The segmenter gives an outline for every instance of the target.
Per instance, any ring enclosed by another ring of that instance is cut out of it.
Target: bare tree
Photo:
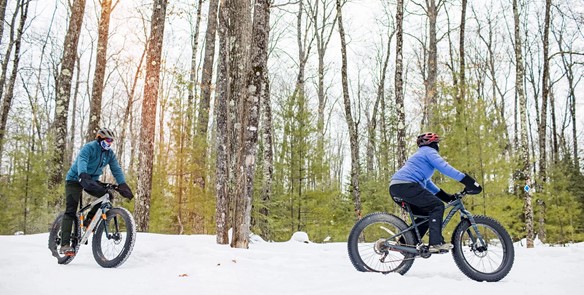
[[[99,128],[99,124],[101,119],[101,105],[104,87],[105,72],[107,63],[106,61],[107,55],[110,21],[111,13],[115,7],[119,2],[119,0],[112,6],[112,0],[100,0],[101,9],[101,13],[99,22],[97,47],[96,62],[90,104],[89,120],[86,139],[87,141],[91,141],[94,137]]]
[[[400,167],[404,165],[406,161],[406,154],[405,133],[406,129],[405,120],[405,116],[403,82],[403,28],[404,6],[403,0],[398,0],[396,10],[396,57],[395,80],[394,84],[395,90],[396,109],[397,115],[397,158],[398,166]]]
[[[466,70],[465,55],[465,34],[466,20],[467,0],[462,0],[461,21],[460,25],[459,42],[459,74],[460,80],[457,86],[458,92],[457,99],[458,103],[456,107],[458,113],[460,113],[461,103],[465,101],[466,83],[466,79],[465,74]]]
[[[577,134],[576,97],[576,90],[579,83],[584,77],[584,75],[577,75],[576,67],[578,62],[574,57],[577,52],[573,51],[573,47],[579,37],[575,36],[568,37],[564,34],[566,27],[565,20],[562,19],[562,28],[553,31],[561,57],[562,64],[568,85],[567,102],[571,126],[572,146],[572,157],[577,171],[579,171],[580,164],[579,161],[579,156]]]
[[[423,8],[428,19],[428,43],[426,61],[426,70],[424,84],[425,88],[424,105],[424,110],[422,122],[422,127],[427,128],[434,125],[433,114],[433,109],[436,104],[437,98],[437,91],[436,84],[438,71],[437,54],[437,18],[439,10],[443,4],[443,0],[425,0],[425,6],[423,6],[414,2],[414,3]]]
[[[0,45],[1,43],[4,30],[5,15],[6,11],[7,5],[8,0],[0,0]]]
[[[156,120],[156,111],[159,88],[162,50],[166,11],[168,0],[154,0],[151,21],[150,37],[148,43],[146,71],[146,84],[144,88],[144,100],[142,106],[141,121],[140,144],[138,186],[135,204],[136,227],[138,231],[148,231],[149,225],[150,204],[152,185],[152,178],[154,151],[154,143]]]
[[[539,151],[540,153],[539,170],[540,177],[539,178],[542,182],[546,182],[546,169],[547,159],[546,146],[547,138],[546,140],[548,104],[549,90],[549,70],[549,42],[550,20],[551,0],[546,0],[545,5],[545,14],[543,38],[543,63],[542,90],[542,103],[540,113],[540,117],[538,129],[539,133]],[[541,183],[539,187],[543,187],[543,183]]]
[[[53,169],[49,186],[53,187],[61,183],[63,179],[64,169],[65,152],[67,149],[67,126],[72,77],[77,56],[77,49],[85,8],[86,0],[75,0],[73,4],[67,33],[64,40],[63,53],[60,70],[56,80],[56,90],[57,88],[56,98],[54,128],[54,134],[56,143],[54,147],[53,164],[52,162]]]
[[[16,15],[20,14],[19,24],[16,33],[16,37],[14,37],[14,21],[12,25],[9,45],[9,51],[14,46],[14,54],[12,66],[12,71],[6,87],[6,93],[3,92],[5,83],[5,66],[10,58],[7,54],[5,58],[6,63],[3,62],[2,67],[3,67],[2,76],[0,79],[0,99],[4,93],[4,95],[2,102],[2,108],[0,111],[0,158],[2,157],[7,120],[11,108],[14,95],[14,89],[20,61],[21,53],[21,44],[27,18],[30,0],[19,0],[17,3],[17,9],[14,15],[16,19]]]
[[[200,32],[199,28],[201,20],[202,4],[203,0],[198,0],[198,3],[196,12],[194,33],[191,38],[191,64],[189,80],[188,95],[188,108],[190,109],[187,113],[187,120],[190,124],[194,124],[193,116],[195,112],[195,102],[197,78],[198,71],[197,68],[197,55],[199,43],[199,36]],[[187,131],[190,137],[192,127],[190,125]]]
[[[231,247],[238,248],[248,248],[249,240],[251,213],[251,191],[253,187],[253,170],[255,166],[255,156],[257,136],[257,129],[259,110],[259,96],[255,95],[261,88],[255,89],[249,82],[251,33],[251,9],[249,1],[231,1],[230,6],[230,36],[233,38],[229,62],[232,70],[230,74],[232,85],[230,94],[237,104],[239,112],[237,121],[239,126],[236,130],[238,134],[237,138],[236,183],[234,199],[233,234]],[[260,8],[258,13],[264,13]]]
[[[380,104],[383,104],[385,100],[385,93],[387,69],[388,69],[391,52],[391,43],[396,31],[391,25],[388,25],[387,37],[385,49],[385,54],[381,53],[381,67],[379,71],[379,80],[377,84],[376,98],[373,107],[371,116],[368,120],[367,124],[368,134],[368,140],[366,150],[366,163],[367,173],[374,173],[374,155],[376,143],[376,134],[378,119],[378,113],[380,110]],[[381,50],[383,52],[383,45]]]
[[[217,79],[217,86],[218,88],[216,118],[217,130],[216,134],[217,148],[216,173],[216,211],[215,215],[216,229],[216,240],[218,244],[229,244],[228,233],[229,220],[230,188],[229,182],[231,173],[230,166],[230,144],[228,110],[229,76],[230,67],[229,64],[228,31],[229,11],[225,1],[220,4],[219,11],[218,31],[219,35],[219,63]]]
[[[518,0],[513,0],[514,28],[515,46],[516,82],[516,91],[519,101],[520,138],[519,147],[519,153],[521,166],[518,172],[517,180],[525,184],[524,199],[524,211],[527,239],[527,248],[533,248],[534,233],[533,212],[531,190],[529,187],[533,184],[530,175],[530,165],[528,145],[527,110],[527,101],[525,96],[523,84],[524,80],[524,70],[521,38],[520,29],[520,18]]]
[[[270,240],[270,233],[267,220],[269,215],[268,204],[271,198],[272,192],[273,170],[273,151],[272,128],[272,119],[269,82],[268,77],[268,68],[267,66],[268,58],[270,27],[270,8],[271,2],[268,0],[257,0],[254,10],[254,15],[252,51],[252,58],[251,56],[252,68],[250,74],[252,89],[256,90],[255,94],[260,101],[258,107],[262,108],[263,127],[262,125],[263,155],[263,174],[261,192],[261,201],[263,205],[258,212],[262,215],[257,226],[261,229],[264,239]],[[250,95],[254,95],[253,91]]]
[[[202,137],[206,137],[208,125],[211,95],[211,91],[213,72],[213,67],[215,56],[215,49],[217,26],[217,20],[218,0],[210,0],[209,5],[209,10],[207,24],[207,29],[205,37],[205,47],[201,83],[201,102],[199,107],[198,122],[198,132]]]
[[[361,219],[361,202],[359,182],[360,171],[359,156],[358,127],[358,123],[354,121],[351,108],[351,103],[349,95],[348,82],[347,55],[346,43],[342,17],[342,5],[341,0],[336,0],[337,15],[338,19],[338,24],[341,43],[341,53],[342,63],[341,72],[345,118],[349,129],[349,133],[351,152],[351,180],[350,191],[353,198],[356,219]]]
[[[318,166],[322,166],[322,162],[324,159],[324,154],[325,120],[325,109],[328,103],[324,85],[325,71],[325,55],[334,30],[337,19],[336,10],[332,1],[326,0],[317,0],[313,2],[308,1],[307,6],[308,17],[314,27],[314,37],[316,40],[316,45],[318,60],[317,93],[318,98],[317,121],[317,133],[318,131],[317,152],[322,156],[317,156],[315,160],[319,161]],[[322,178],[324,176],[319,174],[318,178]],[[323,179],[318,179],[320,181]]]

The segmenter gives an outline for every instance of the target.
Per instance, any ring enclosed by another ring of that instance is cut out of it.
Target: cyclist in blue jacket
[[[106,192],[105,188],[97,181],[103,172],[103,168],[108,165],[118,185],[118,190],[122,196],[129,199],[133,199],[133,194],[126,182],[124,174],[112,149],[111,146],[115,138],[115,133],[111,130],[107,128],[100,128],[96,134],[96,139],[83,146],[76,159],[67,174],[65,183],[66,209],[62,224],[62,236],[60,253],[72,256],[75,255],[75,249],[70,244],[70,238],[74,221],[76,217],[77,209],[83,190],[96,197],[102,197]],[[89,222],[99,207],[95,206],[90,212],[86,221]]]
[[[465,185],[465,190],[470,194],[479,194],[483,189],[472,177],[457,170],[446,162],[439,154],[439,147],[440,137],[435,133],[428,132],[417,136],[417,144],[419,148],[393,176],[391,180],[389,190],[392,197],[401,199],[409,204],[414,214],[430,216],[429,222],[419,226],[421,237],[429,230],[429,251],[435,253],[448,252],[453,246],[449,243],[445,243],[442,234],[442,220],[445,208],[444,203],[454,200],[453,196],[445,192],[430,181],[435,170]]]

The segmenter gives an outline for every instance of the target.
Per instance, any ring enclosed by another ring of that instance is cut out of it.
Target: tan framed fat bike
[[[133,249],[136,237],[136,228],[134,219],[130,212],[124,208],[113,206],[114,193],[117,189],[117,185],[102,183],[107,192],[101,197],[82,208],[77,213],[73,225],[73,230],[71,236],[71,244],[77,254],[81,245],[87,245],[91,236],[91,245],[94,258],[99,265],[106,268],[111,268],[120,266],[128,259]],[[51,226],[49,236],[48,246],[53,256],[56,257],[59,264],[68,264],[76,257],[60,253],[61,237],[61,225],[64,217],[64,213],[60,213]],[[86,220],[87,214],[97,205],[98,209],[91,220]]]

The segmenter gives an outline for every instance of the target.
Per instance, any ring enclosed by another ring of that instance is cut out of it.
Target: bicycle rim
[[[397,272],[402,274],[406,272],[413,262],[413,255],[411,254],[389,249],[384,243],[406,245],[408,239],[402,235],[386,240],[390,237],[401,231],[399,226],[389,220],[383,220],[386,218],[375,218],[373,222],[363,225],[362,230],[355,232],[358,236],[356,248],[357,255],[362,262],[363,267],[368,271],[386,273]]]
[[[462,233],[460,243],[461,255],[465,262],[465,264],[476,272],[486,274],[491,274],[499,272],[505,265],[506,246],[501,235],[495,229],[488,225],[484,224],[477,224],[477,227],[482,236],[483,240],[486,244],[486,250],[476,238],[476,232],[470,227]]]
[[[101,221],[93,237],[93,252],[95,260],[103,267],[116,267],[120,265],[127,259],[131,252],[135,241],[135,225],[133,219],[127,210],[119,208],[115,208],[108,211],[106,219]]]

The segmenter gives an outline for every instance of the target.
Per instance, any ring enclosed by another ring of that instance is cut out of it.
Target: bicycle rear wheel
[[[477,237],[476,231],[473,227],[468,219],[465,219],[458,224],[451,239],[454,246],[452,253],[454,260],[461,271],[470,278],[477,281],[486,281],[491,282],[498,281],[505,277],[511,269],[514,261],[514,250],[511,238],[503,226],[493,219],[485,216],[474,216],[477,228],[483,238],[485,245],[481,244]]]
[[[406,232],[387,241],[387,239],[404,230],[408,227],[403,220],[393,215],[386,213],[373,213],[364,217],[354,225],[349,236],[348,243],[348,252],[351,262],[358,271],[387,273],[396,272],[403,275],[410,269],[413,263],[415,255],[411,253],[397,251],[389,249],[382,244],[385,242],[411,246],[415,245],[415,240],[411,231]]]
[[[99,265],[106,268],[112,268],[117,267],[124,263],[131,254],[135,241],[136,235],[135,222],[130,212],[123,208],[114,208],[106,212],[106,219],[101,221],[94,234],[92,244],[94,258]]]
[[[62,234],[62,224],[64,213],[60,213],[57,217],[52,224],[50,228],[48,243],[48,247],[53,255],[57,260],[59,264],[67,264],[71,262],[76,256],[67,256],[60,253]],[[73,230],[71,236],[71,243],[74,248],[76,253],[79,248],[78,240],[80,235],[79,219],[75,218],[73,225]]]

